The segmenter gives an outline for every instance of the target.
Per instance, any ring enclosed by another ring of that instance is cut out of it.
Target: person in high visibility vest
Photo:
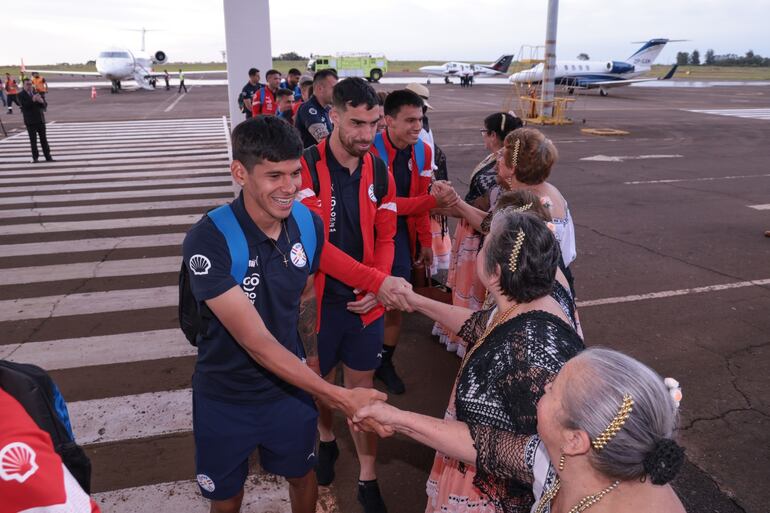
[[[180,68],[179,73],[179,84],[178,93],[182,93],[181,92],[183,88],[186,94],[188,91],[185,84],[185,79],[183,71]]]
[[[14,103],[21,108],[17,95],[19,91],[17,83],[9,73],[6,73],[5,90],[7,97],[7,112],[11,115],[13,112],[12,106]]]
[[[33,72],[31,81],[33,86],[34,91],[41,95],[43,98],[45,95],[48,91],[48,87],[45,78],[41,77],[38,72]]]

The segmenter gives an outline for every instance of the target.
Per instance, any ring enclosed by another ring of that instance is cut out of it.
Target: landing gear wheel
[[[603,97],[607,97],[608,96],[608,92],[605,90],[601,88],[599,90],[599,95]]]
[[[116,80],[113,80],[111,86],[111,94],[115,94],[119,92],[120,88],[120,82]]]
[[[451,82],[449,78],[450,77],[444,77],[444,80],[445,84],[451,84]]]

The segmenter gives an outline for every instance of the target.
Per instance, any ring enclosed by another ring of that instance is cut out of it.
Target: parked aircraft
[[[436,75],[445,77],[445,82],[449,82],[449,77],[455,77],[468,76],[472,77],[487,76],[493,76],[506,74],[513,58],[512,54],[502,56],[495,62],[488,65],[474,64],[454,61],[445,63],[441,65],[424,66],[418,69],[420,72],[432,75]]]

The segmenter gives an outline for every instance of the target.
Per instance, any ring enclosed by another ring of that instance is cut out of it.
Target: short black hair
[[[260,72],[259,69],[253,67],[251,68],[250,68],[248,72],[248,76],[252,77],[253,76]]]
[[[424,101],[418,94],[406,89],[401,89],[390,92],[384,102],[384,114],[387,116],[396,117],[403,106],[410,106],[417,107],[421,109],[424,107]]]
[[[231,135],[232,147],[232,158],[242,163],[249,173],[255,166],[265,160],[273,162],[281,162],[300,158],[303,151],[303,144],[299,132],[291,125],[282,119],[274,116],[260,115],[239,123],[233,130]]]
[[[530,213],[518,213],[504,209],[493,218],[490,234],[485,238],[486,254],[484,265],[487,273],[492,274],[500,267],[500,290],[506,297],[519,303],[528,302],[550,294],[552,290],[561,254],[558,241],[543,220]],[[516,261],[516,272],[510,272],[511,255],[520,230],[524,232],[524,237]]]
[[[284,88],[280,88],[276,91],[275,95],[276,99],[286,96],[292,96],[292,98],[294,94],[291,90]]]
[[[301,72],[299,70],[295,68],[290,68],[292,69],[289,69],[287,74],[289,75],[296,76],[301,76]]]
[[[266,78],[268,78],[272,76],[273,75],[281,75],[281,72],[277,70],[273,69],[269,69],[266,74]]]
[[[484,127],[488,133],[494,133],[497,138],[502,142],[508,134],[514,130],[522,127],[523,123],[521,119],[508,113],[499,112],[487,116],[484,120]]]
[[[313,83],[316,84],[325,79],[329,77],[334,77],[332,78],[338,79],[338,75],[336,70],[331,68],[320,70],[320,71],[316,72],[313,78]]]
[[[348,105],[355,108],[360,105],[365,104],[369,110],[379,105],[379,101],[376,93],[372,86],[360,77],[350,77],[338,82],[333,89],[332,103],[335,108],[344,111]]]

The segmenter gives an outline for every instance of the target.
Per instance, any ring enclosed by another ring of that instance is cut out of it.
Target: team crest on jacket
[[[311,108],[308,109],[309,114],[314,115],[315,115],[319,112],[316,109],[311,107]]]
[[[368,195],[370,199],[372,202],[376,202],[376,197],[374,189],[374,184],[370,184],[368,188]]]
[[[299,242],[294,244],[290,252],[290,258],[292,262],[296,267],[301,268],[305,266],[307,262],[307,257],[304,250],[303,245]]]
[[[210,493],[215,490],[215,484],[211,478],[204,474],[197,474],[197,481],[201,488]]]
[[[30,446],[22,442],[12,442],[0,449],[0,479],[7,481],[14,480],[22,484],[40,468],[36,462],[36,453]]]

